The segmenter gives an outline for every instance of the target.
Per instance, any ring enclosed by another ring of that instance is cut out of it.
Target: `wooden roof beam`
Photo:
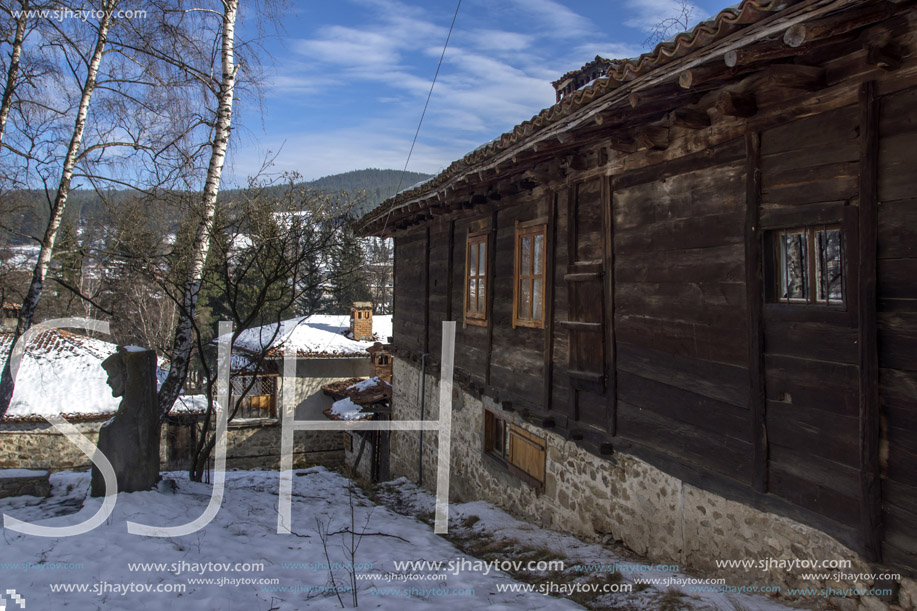
[[[806,23],[798,23],[791,26],[784,33],[783,42],[791,47],[799,47],[806,43],[842,35],[891,17],[896,8],[894,3],[889,2],[870,5],[854,11],[842,11],[833,15]]]
[[[680,87],[684,89],[692,89],[696,88],[702,84],[717,80],[733,77],[737,74],[737,70],[727,69],[717,62],[695,67],[682,71],[679,76],[678,82]]]
[[[763,71],[766,79],[771,86],[781,87],[811,91],[816,91],[825,87],[826,83],[824,68],[794,64],[773,64]]]

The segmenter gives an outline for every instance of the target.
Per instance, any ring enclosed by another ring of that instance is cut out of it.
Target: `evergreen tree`
[[[349,224],[345,224],[340,230],[341,234],[338,242],[329,261],[329,298],[327,302],[327,312],[336,314],[349,313],[351,304],[355,301],[371,301],[371,295],[365,272],[365,254],[360,240],[355,234]]]

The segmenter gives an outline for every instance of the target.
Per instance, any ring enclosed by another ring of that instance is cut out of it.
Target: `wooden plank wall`
[[[856,223],[856,206],[858,199],[859,149],[858,106],[852,105],[783,124],[761,132],[762,201],[761,220],[764,229],[797,228],[821,222],[834,225],[848,218],[844,234],[847,282],[847,309],[767,303],[764,310],[764,337],[768,458],[768,491],[843,524],[857,527],[860,516],[858,413],[859,405],[856,282]]]
[[[882,556],[885,561],[917,570],[917,196],[917,173],[914,168],[917,144],[917,87],[880,98],[878,197],[879,201],[878,278],[878,338],[882,418],[881,423],[887,443],[881,453],[883,512],[885,535]]]
[[[519,326],[513,329],[513,302],[515,223],[546,217],[548,210],[548,198],[543,188],[514,198],[508,207],[501,206],[497,213],[495,271],[492,315],[493,327],[493,349],[490,367],[490,385],[500,390],[500,400],[508,400],[520,407],[540,407],[543,397],[544,349],[544,330]]]
[[[745,194],[745,140],[737,139],[719,146],[713,155],[698,156],[694,163],[663,164],[613,177],[613,190],[615,328],[617,356],[618,434],[687,463],[745,482],[751,481],[752,469],[748,402],[744,251]]]

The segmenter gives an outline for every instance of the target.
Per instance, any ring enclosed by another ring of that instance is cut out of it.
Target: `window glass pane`
[[[817,279],[817,301],[829,303],[843,302],[843,292],[842,277],[843,271],[840,229],[819,230],[816,235],[816,244],[818,251],[816,263]]]
[[[530,280],[525,279],[520,281],[521,287],[518,317],[524,319],[531,319],[532,303],[532,289]]]
[[[485,305],[486,291],[485,282],[483,278],[478,281],[477,302],[477,311],[481,313],[485,312]]]
[[[477,243],[469,243],[468,247],[469,249],[469,276],[477,276],[477,262],[478,258],[477,253]]]
[[[808,271],[807,242],[805,233],[785,233],[780,236],[781,255],[780,288],[782,299],[789,300],[808,300]]]
[[[533,318],[540,321],[543,317],[542,311],[543,295],[543,280],[540,278],[533,280]]]
[[[540,234],[534,236],[534,275],[543,275],[544,239],[544,235]]]
[[[478,272],[480,276],[486,276],[486,242],[481,242],[479,246],[479,257]]]
[[[531,236],[523,236],[521,239],[521,256],[520,275],[530,275],[532,267],[531,254],[531,244],[532,240]]]
[[[469,279],[468,288],[468,304],[467,308],[469,312],[475,312],[475,307],[477,298],[476,295],[476,279]]]

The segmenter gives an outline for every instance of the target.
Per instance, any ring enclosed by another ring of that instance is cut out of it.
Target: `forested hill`
[[[402,177],[402,170],[364,169],[327,176],[303,184],[314,189],[330,193],[337,193],[344,191],[358,200],[358,205],[351,213],[355,216],[360,216],[397,192],[429,177],[429,175],[406,171]],[[6,206],[0,206],[4,217],[0,225],[12,229],[13,233],[0,230],[0,245],[23,243],[27,241],[20,234],[40,236],[44,233],[48,211],[47,196],[43,191],[5,193]],[[79,219],[85,223],[107,224],[109,215],[106,206],[95,192],[83,189],[71,191],[65,216],[65,222],[74,223]],[[154,203],[145,203],[152,215],[158,219],[157,225],[165,232],[173,230],[178,221],[175,211],[166,205],[158,206]],[[111,205],[117,206],[133,198],[134,192],[125,190],[114,192],[107,197]],[[242,192],[238,190],[225,190],[220,192],[220,198],[225,201],[237,199]]]
[[[396,193],[430,177],[429,175],[413,172],[404,172],[403,179],[401,170],[363,169],[323,177],[308,183],[312,187],[323,191],[334,192],[345,191],[351,194],[355,194],[361,191],[365,192],[365,201],[361,202],[360,216]]]

